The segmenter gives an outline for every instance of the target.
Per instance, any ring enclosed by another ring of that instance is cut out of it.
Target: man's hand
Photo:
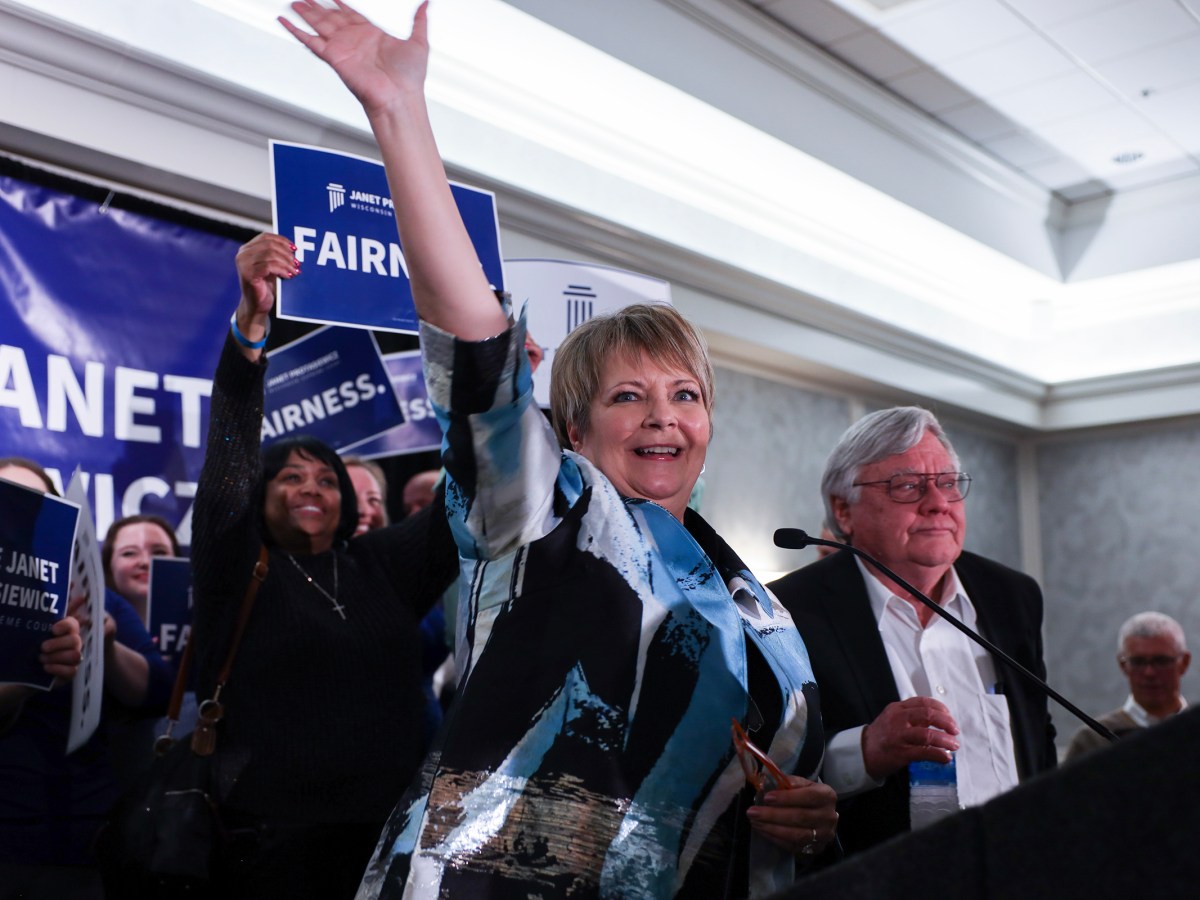
[[[914,761],[949,762],[951,753],[960,747],[955,735],[959,735],[959,729],[948,708],[939,701],[926,697],[915,697],[889,704],[862,732],[862,744],[864,764],[868,774],[875,779],[883,779]]]

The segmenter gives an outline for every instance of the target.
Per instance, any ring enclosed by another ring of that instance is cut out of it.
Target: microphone
[[[774,544],[783,549],[802,549],[811,545],[823,545],[849,551],[878,569],[933,611],[1005,664],[1034,684],[1047,696],[1053,699],[1070,712],[1091,729],[1111,742],[1116,742],[1118,738],[1112,731],[1085,713],[1052,688],[1047,683],[981,635],[973,630],[887,567],[868,554],[850,544],[812,537],[803,530],[794,528],[781,528],[774,532]]]

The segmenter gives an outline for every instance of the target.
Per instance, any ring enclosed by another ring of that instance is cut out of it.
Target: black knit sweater
[[[418,622],[458,573],[458,557],[442,506],[437,504],[395,526],[372,532],[326,553],[294,558],[319,583],[332,592],[335,553],[344,621],[279,548],[270,547],[270,573],[260,590],[222,700],[227,708],[219,739],[219,763],[227,805],[253,815],[294,823],[383,822],[419,766],[425,736]],[[231,339],[227,339],[214,381],[206,457],[197,492],[193,524],[194,632],[201,698],[210,696],[263,535],[255,488],[261,476],[260,443],[265,365],[248,363]]]

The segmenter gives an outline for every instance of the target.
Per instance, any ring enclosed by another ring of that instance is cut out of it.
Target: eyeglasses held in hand
[[[884,486],[891,500],[900,503],[916,503],[924,497],[931,481],[947,502],[961,502],[967,494],[972,480],[968,474],[961,472],[945,472],[943,473],[909,473],[899,474],[885,480],[862,482],[854,482],[852,486]]]
[[[788,786],[788,779],[769,757],[749,739],[741,724],[734,718],[732,722],[732,737],[734,746],[744,772],[747,783],[754,787],[757,795],[761,795],[769,791]]]

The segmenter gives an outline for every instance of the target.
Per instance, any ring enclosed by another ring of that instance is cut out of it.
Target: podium
[[[791,888],[772,896],[774,900],[924,900],[928,898],[968,898],[972,900],[1016,900],[1020,898],[1200,898],[1200,708],[1194,708],[1124,740],[1022,784],[981,807],[965,810],[925,829],[897,837],[820,872],[802,878]]]

